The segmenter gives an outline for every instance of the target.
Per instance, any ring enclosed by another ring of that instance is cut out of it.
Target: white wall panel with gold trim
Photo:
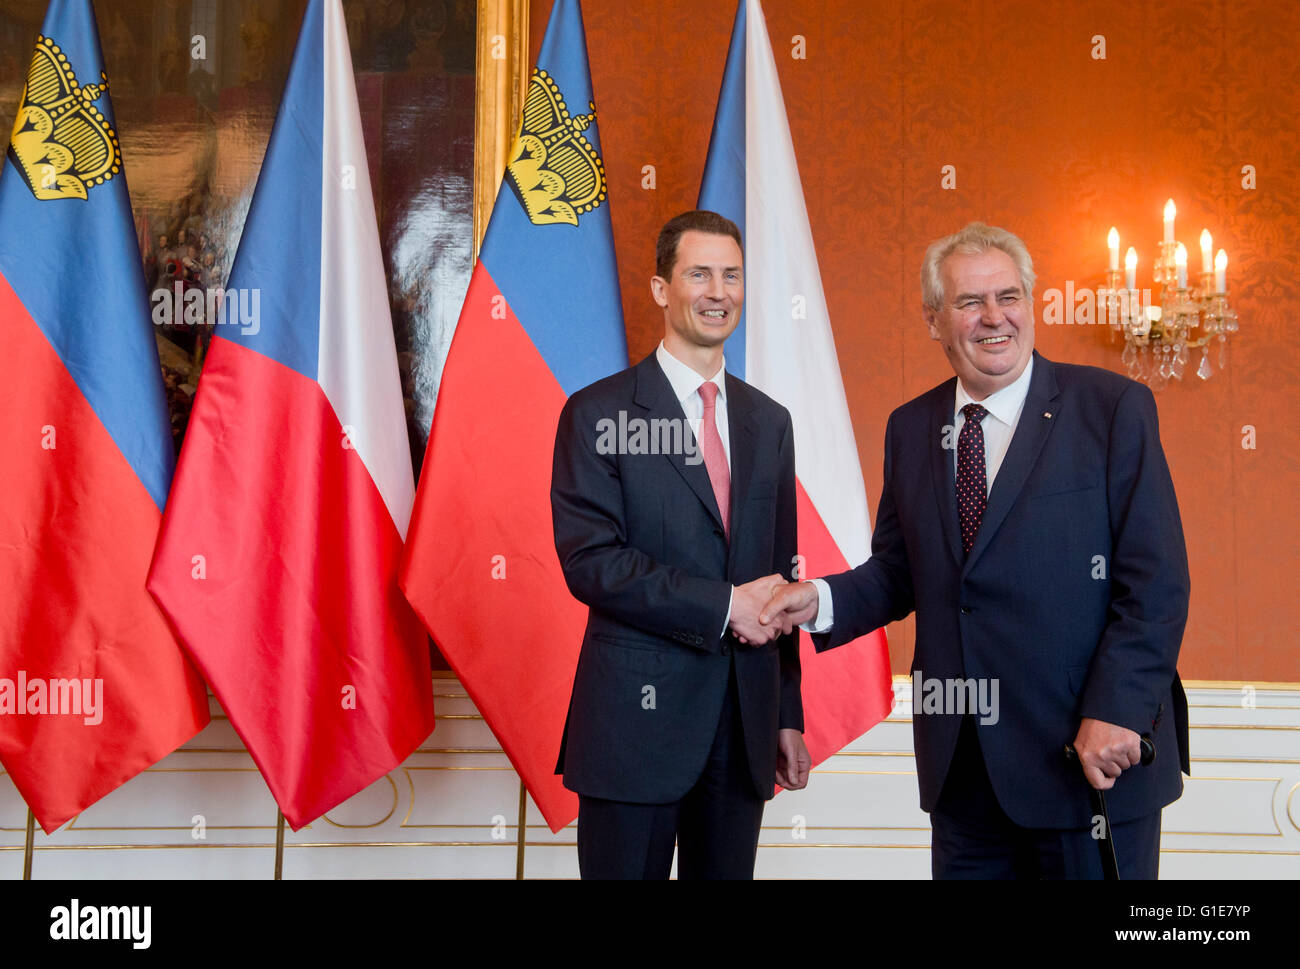
[[[516,870],[518,778],[457,680],[439,678],[434,682],[438,719],[436,731],[400,768],[310,826],[286,835],[284,877],[513,878]],[[276,806],[229,723],[213,705],[214,721],[199,737],[74,819],[51,837],[36,832],[34,878],[268,878],[273,872]],[[1199,684],[1190,688],[1193,774],[1181,799],[1165,811],[1161,869],[1163,878],[1300,878],[1300,689]],[[929,878],[929,823],[918,807],[910,722],[911,683],[895,680],[897,706],[890,718],[818,768],[805,791],[783,793],[767,805],[756,874],[768,878]],[[553,835],[529,801],[526,834],[526,877],[576,877],[573,825]],[[21,875],[25,808],[8,778],[0,774],[0,879]]]

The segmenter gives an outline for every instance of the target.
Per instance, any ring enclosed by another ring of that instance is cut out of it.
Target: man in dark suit
[[[810,764],[804,740],[797,636],[757,624],[757,615],[794,561],[797,534],[793,426],[787,410],[724,370],[723,343],[739,323],[744,294],[741,239],[736,225],[714,213],[696,211],[673,218],[660,233],[652,294],[664,313],[664,339],[656,351],[637,365],[572,394],[561,414],[556,438],[551,495],[556,548],[569,589],[590,608],[557,767],[567,787],[579,793],[578,853],[583,878],[668,878],[676,840],[679,878],[752,878],[764,801],[773,795],[774,780],[786,788],[803,788]]]
[[[822,652],[916,611],[913,718],[921,807],[931,814],[934,877],[1101,877],[1096,837],[1105,833],[1092,814],[1087,784],[1105,791],[1121,878],[1153,878],[1157,875],[1161,808],[1179,797],[1188,761],[1186,700],[1175,668],[1188,609],[1189,575],[1175,492],[1159,439],[1155,399],[1144,385],[1096,368],[1053,363],[1034,352],[1033,267],[1024,243],[1007,231],[974,223],[929,247],[922,273],[925,318],[932,338],[941,344],[956,376],[894,411],[886,428],[884,478],[871,558],[852,572],[781,588],[760,618],[784,628],[803,623]],[[1140,766],[1140,736],[1153,737],[1157,760]],[[1083,767],[1065,762],[1063,748],[1072,741]]]

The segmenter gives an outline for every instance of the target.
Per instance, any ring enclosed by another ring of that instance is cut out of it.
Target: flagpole
[[[284,841],[285,818],[281,810],[277,810],[276,848],[275,853],[274,876],[274,880],[282,880]]]
[[[521,778],[518,814],[517,835],[516,880],[524,880],[526,829],[526,816],[527,794],[526,788]]]
[[[35,820],[33,812],[29,806],[27,813],[26,829],[22,880],[31,880],[32,863],[34,851],[34,836]]]

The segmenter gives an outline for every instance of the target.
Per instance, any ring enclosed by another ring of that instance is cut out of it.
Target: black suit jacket
[[[743,646],[724,632],[732,587],[775,572],[790,576],[796,549],[795,469],[792,424],[787,410],[731,374],[725,376],[731,463],[731,540],[728,544],[703,458],[691,462],[685,453],[609,453],[600,443],[601,420],[659,422],[669,420],[690,436],[684,412],[653,353],[641,363],[572,394],[561,414],[555,445],[551,496],[556,549],[570,591],[590,608],[557,767],[569,789],[588,796],[629,802],[665,803],[681,799],[699,777],[718,728],[721,708],[734,662],[749,765],[755,789],[762,797],[772,797],[779,728],[803,729],[797,638],[791,634],[759,648]]]
[[[1189,583],[1185,546],[1172,480],[1160,445],[1155,400],[1146,386],[1102,369],[1053,363],[1037,354],[1022,415],[992,488],[977,539],[968,558],[961,551],[953,469],[955,377],[895,410],[886,428],[884,480],[870,560],[851,572],[829,578],[835,623],[829,633],[813,638],[818,651],[831,648],[916,610],[915,669],[926,678],[998,678],[999,721],[977,726],[990,782],[1004,811],[1023,827],[1066,828],[1089,825],[1091,811],[1080,769],[1063,761],[1063,746],[1073,740],[1083,716],[1153,734],[1158,753],[1154,764],[1126,769],[1106,798],[1112,823],[1151,812],[1178,798],[1189,765],[1186,702],[1175,668],[1187,614]],[[914,697],[914,734],[922,809],[930,812],[938,800],[957,739],[960,715],[922,713],[920,697]]]

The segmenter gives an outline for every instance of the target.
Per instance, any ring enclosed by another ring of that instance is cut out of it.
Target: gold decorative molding
[[[306,865],[351,867],[318,849],[339,848],[374,849],[381,860],[383,851],[455,848],[456,854],[399,855],[391,863],[401,870],[425,876],[503,877],[506,852],[518,853],[520,840],[539,859],[561,858],[567,866],[573,847],[574,823],[552,836],[533,805],[521,832],[512,807],[517,779],[503,752],[486,738],[449,736],[443,742],[431,737],[417,753],[435,762],[406,763],[386,777],[391,791],[374,790],[364,808],[365,824],[345,825],[326,817],[285,844],[285,849],[311,848],[294,856]],[[1201,808],[1181,820],[1190,830],[1164,830],[1164,859],[1186,856],[1223,857],[1243,871],[1256,869],[1247,856],[1258,856],[1263,878],[1282,861],[1268,865],[1266,855],[1300,858],[1300,784],[1296,768],[1300,761],[1287,741],[1299,735],[1295,694],[1280,691],[1256,708],[1283,711],[1272,723],[1196,723],[1197,717],[1217,717],[1212,709],[1192,710],[1195,731],[1228,730],[1217,738],[1224,754],[1192,758],[1194,775],[1187,783],[1183,800],[1196,800]],[[762,848],[808,848],[837,851],[839,857],[863,858],[862,849],[878,849],[892,855],[929,851],[929,839],[915,811],[914,752],[896,749],[844,750],[816,770],[817,790],[834,803],[867,787],[907,799],[908,813],[896,817],[907,824],[887,824],[889,818],[867,814],[828,815],[825,820],[862,820],[862,825],[806,825],[806,840],[785,837],[790,825],[775,823],[783,809],[803,802],[793,800],[773,802],[761,834]],[[186,826],[167,816],[155,819],[167,824],[131,824],[134,815],[115,810],[112,814],[87,813],[84,818],[118,822],[83,826],[81,814],[67,825],[68,838],[36,836],[34,854],[69,861],[66,852],[95,852],[79,863],[89,870],[110,870],[118,864],[114,851],[133,851],[128,863],[147,868],[153,864],[147,851],[222,848],[270,852],[275,845],[267,824],[207,824],[212,840],[153,843],[143,839],[185,837]],[[169,762],[193,766],[154,766],[147,773],[161,775],[180,799],[194,796],[196,783],[208,792],[204,778],[226,778],[219,786],[230,791],[257,772],[251,761],[230,756],[244,752],[233,736],[217,735],[214,748],[189,749],[186,758]],[[475,710],[453,673],[435,673],[431,684],[445,710]],[[19,828],[0,827],[0,857],[12,864],[23,847]],[[477,711],[440,714],[440,729],[459,728],[443,720],[482,720]],[[1231,694],[1194,706],[1234,708]],[[1234,689],[1241,684],[1188,684],[1191,689]],[[885,748],[903,742],[903,732],[889,729]],[[1229,825],[1224,812],[1249,810],[1249,822],[1235,816]],[[138,811],[142,820],[154,818],[142,799]],[[228,801],[218,800],[212,813],[222,816]],[[770,853],[783,862],[808,856]],[[93,844],[49,843],[81,837]],[[158,793],[149,787],[138,797],[156,799]],[[1254,683],[1261,694],[1279,685]],[[492,847],[508,851],[459,853]],[[218,854],[214,865],[234,867]],[[810,801],[804,815],[822,810]],[[483,823],[498,814],[506,823]],[[0,785],[12,783],[0,768]],[[213,754],[210,760],[195,760],[196,754]],[[1229,720],[1254,720],[1225,713]],[[911,719],[884,721],[903,726]],[[1214,831],[1219,826],[1249,830]],[[221,835],[239,840],[224,844]],[[915,844],[898,841],[913,836]]]
[[[1184,795],[1188,785],[1209,782],[1252,782],[1273,783],[1268,798],[1269,819],[1273,822],[1275,830],[1271,832],[1263,831],[1179,831],[1162,826],[1162,834],[1193,836],[1236,837],[1240,836],[1255,837],[1283,837],[1284,833],[1275,811],[1276,794],[1282,782],[1282,777],[1232,776],[1194,775],[1189,777],[1185,783]]]
[[[1206,758],[1190,757],[1190,764],[1213,763],[1246,764],[1255,765],[1289,765],[1300,764],[1300,758],[1254,757],[1226,757],[1222,756]]]
[[[798,841],[764,842],[760,840],[758,848],[809,848],[832,849],[922,849],[928,851],[932,848],[929,842],[911,844],[901,843],[816,842]]]
[[[1249,707],[1245,707],[1240,703],[1221,704],[1203,703],[1189,703],[1189,709],[1224,709],[1243,710],[1248,709],[1252,711],[1259,710],[1282,710],[1293,711],[1297,709],[1296,704],[1282,705],[1275,705],[1259,704]]]
[[[274,839],[263,842],[228,843],[197,842],[191,843],[121,844],[82,844],[40,845],[35,850],[36,854],[57,851],[85,851],[128,850],[149,851],[161,849],[266,849],[274,847]],[[297,848],[373,848],[396,847],[488,847],[505,846],[513,849],[517,844],[513,841],[409,841],[399,842],[391,841],[291,842],[285,841],[285,850]],[[0,846],[0,851],[23,851],[23,845],[10,846]]]
[[[477,0],[475,142],[473,204],[474,220],[474,256],[477,261],[478,252],[507,162],[512,142],[518,129],[530,74],[529,55],[529,0]]]
[[[1277,681],[1209,680],[1189,680],[1185,679],[1181,681],[1185,690],[1196,689],[1212,689],[1239,690],[1243,687],[1248,686],[1254,687],[1257,691],[1276,691],[1281,692],[1300,691],[1300,682]],[[909,685],[912,681],[912,676],[905,674],[894,674],[891,681],[895,684],[905,683]]]
[[[382,778],[389,783],[392,789],[392,804],[387,813],[380,819],[374,822],[353,824],[336,821],[329,817],[329,811],[321,816],[325,821],[337,828],[348,829],[377,828],[389,820],[397,810],[400,796],[397,785],[390,775],[386,775]]]
[[[1202,854],[1225,855],[1263,855],[1300,856],[1300,851],[1260,849],[1253,850],[1218,848],[1163,848],[1159,849],[1161,855],[1170,854]]]

